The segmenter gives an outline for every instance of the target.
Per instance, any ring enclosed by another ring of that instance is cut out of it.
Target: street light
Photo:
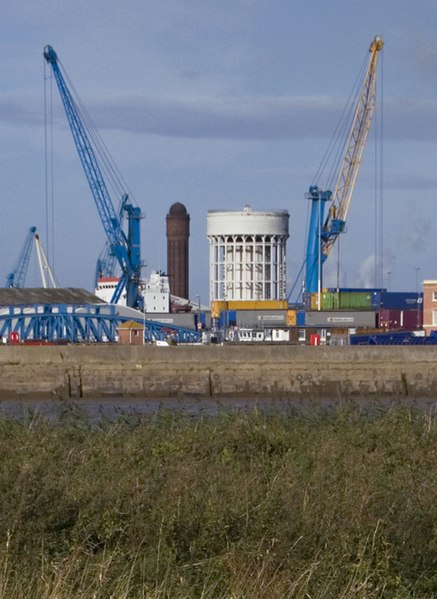
[[[201,308],[200,295],[196,295],[197,303],[197,327],[200,331],[201,326],[200,317]]]
[[[390,291],[390,281],[391,271],[387,271],[387,290]]]
[[[419,329],[420,327],[420,321],[419,300],[420,302],[419,293],[418,276],[420,269],[420,267],[416,266],[415,269],[416,289],[417,298],[416,301],[416,328]]]

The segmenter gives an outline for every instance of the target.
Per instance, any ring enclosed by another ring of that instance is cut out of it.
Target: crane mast
[[[99,256],[96,263],[95,282],[95,287],[97,288],[99,279],[103,277],[114,277],[116,269],[116,256],[112,253],[109,241],[107,240],[104,247]],[[128,195],[124,194],[121,200],[117,214],[120,227],[123,227],[125,215],[125,207],[128,202]]]
[[[117,303],[124,289],[126,289],[126,302],[129,307],[138,307],[140,301],[139,292],[139,287],[141,272],[140,227],[141,211],[124,200],[123,207],[127,214],[128,222],[128,232],[127,237],[122,228],[121,222],[115,210],[107,188],[88,133],[80,117],[78,107],[67,86],[59,66],[57,54],[51,46],[47,45],[44,49],[44,57],[52,69],[59,91],[78,154],[84,170],[106,234],[111,253],[115,256],[120,266],[122,273],[112,299],[112,303]]]
[[[311,211],[307,242],[305,287],[306,291],[311,293],[320,291],[322,284],[322,274],[323,266],[339,234],[344,232],[348,213],[357,176],[360,168],[364,149],[375,110],[376,94],[376,76],[379,53],[382,49],[384,42],[380,36],[375,36],[369,48],[370,56],[360,93],[356,105],[352,122],[335,187],[333,192],[321,189],[316,185],[311,186],[306,197],[311,200]],[[332,202],[325,220],[323,222],[326,202]]]

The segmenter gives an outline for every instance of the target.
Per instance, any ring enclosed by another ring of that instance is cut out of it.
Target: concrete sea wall
[[[284,345],[236,346],[178,346],[174,347],[95,345],[91,346],[0,346],[0,399],[25,398],[66,398],[141,397],[148,398],[171,397],[275,397],[308,399],[350,397],[437,397],[437,347],[316,347]]]

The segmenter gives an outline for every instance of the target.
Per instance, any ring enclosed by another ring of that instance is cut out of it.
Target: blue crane
[[[24,243],[23,247],[16,265],[13,271],[7,275],[5,287],[8,288],[23,288],[29,264],[32,248],[32,243],[35,237],[36,231],[36,227],[32,226],[29,230]]]
[[[67,86],[63,75],[61,71],[57,54],[51,46],[47,45],[44,49],[44,57],[52,69],[59,91],[78,154],[84,170],[106,234],[109,247],[109,255],[114,255],[121,269],[121,275],[111,303],[117,303],[125,289],[127,306],[135,308],[139,307],[141,303],[139,288],[142,267],[140,239],[140,221],[142,217],[140,209],[127,201],[123,201],[123,209],[126,213],[128,224],[127,234],[123,231],[121,221],[115,210],[98,162],[92,142],[92,138],[80,116],[79,104],[73,97]]]
[[[376,96],[376,77],[378,56],[383,46],[383,39],[379,36],[375,36],[370,45],[370,57],[356,106],[349,134],[347,138],[340,169],[334,191],[324,190],[315,185],[311,186],[306,196],[311,202],[311,209],[308,232],[305,265],[306,269],[305,282],[305,291],[311,293],[320,292],[322,285],[322,272],[323,266],[339,234],[345,231],[346,220],[356,180],[361,163],[363,152],[374,113]],[[325,220],[324,215],[326,202],[332,202]]]
[[[95,286],[97,289],[98,280],[103,277],[113,277],[115,274],[117,261],[115,255],[112,253],[110,243],[107,241],[97,260],[95,276]],[[123,227],[125,214],[125,206],[128,201],[128,195],[124,194],[121,200],[117,214],[118,214],[118,220],[121,227]]]

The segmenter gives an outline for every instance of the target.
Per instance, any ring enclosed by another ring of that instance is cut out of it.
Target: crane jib
[[[323,266],[339,234],[345,231],[346,221],[354,188],[362,160],[362,156],[375,110],[376,86],[376,75],[379,52],[383,49],[384,42],[380,36],[374,36],[369,49],[371,54],[354,112],[352,122],[347,139],[334,191],[322,190],[316,186],[312,186],[307,196],[311,201],[311,212],[307,238],[305,286],[305,290],[310,293],[318,292],[322,287],[322,274]],[[325,202],[333,200],[326,219],[324,218]]]
[[[117,215],[107,188],[89,136],[80,116],[77,105],[67,86],[59,66],[57,54],[51,46],[46,45],[43,54],[47,62],[51,66],[58,88],[76,148],[103,225],[112,253],[118,262],[122,272],[117,292],[118,298],[126,287],[126,302],[129,307],[137,307],[139,302],[139,284],[142,263],[140,248],[140,227],[141,213],[139,209],[132,206],[124,200],[123,207],[128,216],[129,223],[127,236],[122,232],[122,219]]]

